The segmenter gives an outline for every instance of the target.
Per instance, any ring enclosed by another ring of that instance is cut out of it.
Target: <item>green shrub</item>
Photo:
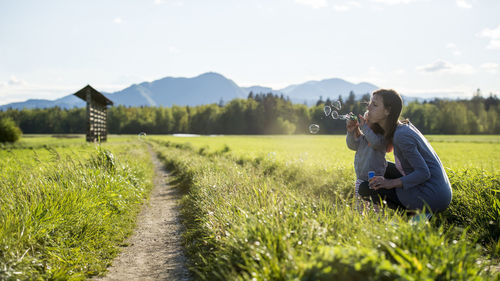
[[[287,120],[282,119],[284,118],[278,117],[276,121],[275,129],[275,133],[282,134],[286,134],[290,135],[294,133],[296,129],[296,125]]]
[[[22,134],[21,130],[19,128],[13,120],[9,118],[3,118],[1,119],[0,120],[0,142],[8,142],[13,143],[19,140]]]

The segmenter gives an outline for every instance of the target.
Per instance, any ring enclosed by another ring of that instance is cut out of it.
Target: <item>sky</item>
[[[89,0],[85,1],[67,0],[0,0],[0,105],[30,99],[56,99],[75,92],[88,84],[101,91],[114,92],[136,83],[169,77],[194,77],[209,71],[220,73],[240,86],[264,86],[278,89],[312,80],[340,78],[353,83],[368,82],[383,88],[391,88],[405,95],[420,97],[470,97],[479,88],[484,96],[500,93],[500,0],[494,0],[204,0]]]

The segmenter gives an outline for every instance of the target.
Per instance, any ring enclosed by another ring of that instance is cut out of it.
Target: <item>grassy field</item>
[[[344,136],[203,136],[197,137],[149,136],[141,140],[134,136],[110,136],[108,142],[101,146],[85,143],[83,136],[28,136],[16,145],[1,145],[0,153],[0,279],[82,279],[102,273],[117,252],[118,247],[132,230],[138,209],[149,193],[153,171],[147,144],[151,145],[174,175],[185,193],[181,203],[182,221],[185,226],[184,243],[191,271],[199,280],[500,280],[500,275],[494,269],[500,255],[500,186],[499,182],[500,136],[428,136],[447,170],[454,192],[453,203],[447,211],[435,216],[428,222],[411,222],[408,217],[388,210],[381,212],[367,211],[362,215],[354,208],[353,191],[354,174],[353,163],[354,152],[347,149]]]
[[[230,149],[229,153],[236,157],[259,158],[272,158],[280,162],[287,163],[299,162],[308,166],[330,169],[337,167],[353,167],[354,152],[348,149],[345,143],[345,136],[320,136],[305,135],[301,136],[201,136],[197,137],[151,136],[147,139],[159,139],[179,143],[189,143],[196,149],[202,148],[208,152],[221,151],[226,145]],[[475,168],[483,169],[493,173],[498,173],[500,165],[500,136],[453,136],[431,135],[428,139],[438,154],[444,166],[452,169]],[[387,159],[393,161],[393,155],[389,152]]]
[[[144,144],[130,138],[119,138],[101,146],[86,144],[84,138],[52,138],[47,136],[39,138],[24,138],[21,143],[0,149],[0,246],[0,280],[79,280],[103,272],[116,254],[124,238],[130,234],[134,226],[136,214],[151,188],[152,170],[150,155]]]
[[[352,164],[354,153],[346,148],[344,136],[214,136],[192,137],[155,136],[147,138],[155,143],[155,149],[159,151],[169,168],[174,170],[189,193],[183,200],[184,220],[187,230],[185,245],[191,260],[190,266],[200,280],[359,280],[419,280],[499,280],[499,274],[489,271],[491,263],[495,264],[500,248],[498,241],[500,230],[499,226],[500,206],[498,164],[500,145],[497,137],[470,137],[436,136],[437,141],[432,143],[447,169],[454,191],[454,201],[447,211],[433,217],[430,222],[411,223],[407,217],[387,210],[382,213],[368,212],[361,216],[353,207],[353,192],[354,173]]]

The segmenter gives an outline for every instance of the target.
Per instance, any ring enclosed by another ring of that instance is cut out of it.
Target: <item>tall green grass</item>
[[[0,250],[0,280],[77,280],[98,274],[104,271],[118,251],[118,246],[133,229],[137,212],[151,188],[152,166],[145,144],[131,143],[126,144],[86,145],[84,141],[64,143],[61,139],[58,145],[31,146],[31,149],[26,149],[24,144],[0,150]]]
[[[498,259],[500,254],[500,176],[487,173],[483,170],[477,169],[460,169],[458,170],[448,170],[447,173],[450,179],[453,191],[453,199],[450,206],[440,217],[442,222],[447,225],[453,225],[465,228],[470,239],[479,242],[484,245],[486,250]]]
[[[242,136],[190,137],[156,136],[153,140],[170,144],[175,147],[189,147],[204,155],[220,154],[223,150],[226,157],[238,163],[249,163],[258,167],[268,175],[284,181],[288,187],[298,189],[306,196],[316,193],[332,201],[337,194],[352,196],[355,177],[353,165],[354,152],[347,149],[344,136]],[[498,136],[431,136],[428,138],[439,140],[432,143],[446,169],[451,182],[454,195],[450,208],[441,215],[437,223],[462,227],[467,230],[470,241],[477,241],[486,247],[487,251],[496,257],[500,257],[500,246],[499,242],[500,232],[500,174],[498,168],[500,164],[500,144]],[[387,153],[387,159],[393,159],[392,153]]]
[[[411,223],[406,217],[388,210],[381,213],[367,211],[362,215],[354,208],[352,199],[354,172],[352,164],[354,153],[346,148],[344,136],[277,136],[179,138],[170,136],[148,136],[167,166],[175,172],[180,184],[187,192],[182,201],[183,222],[186,226],[185,247],[190,259],[190,267],[198,279],[213,280],[500,280],[499,274],[490,271],[490,266],[499,255],[500,190],[498,173],[500,145],[495,136],[476,139],[462,137],[457,141],[438,135],[432,143],[447,169],[455,193],[450,209],[427,222]],[[137,136],[111,138],[101,148],[85,144],[83,138],[60,139],[47,136],[43,139],[25,137],[19,144],[0,147],[0,279],[81,279],[101,273],[118,251],[116,247],[131,232],[138,209],[151,188],[152,166],[144,142],[136,142]]]
[[[215,148],[202,143],[193,145],[179,142],[172,142],[170,138],[157,138],[155,147],[170,169],[175,170],[180,182],[188,191],[182,202],[183,220],[186,225],[185,245],[190,259],[190,268],[195,272],[198,279],[207,280],[500,280],[500,275],[489,271],[490,255],[475,241],[493,239],[496,232],[481,231],[476,235],[454,224],[465,218],[473,218],[478,210],[469,213],[453,210],[428,222],[409,223],[407,218],[389,210],[379,213],[369,211],[362,215],[353,207],[352,193],[353,171],[345,164],[328,165],[323,162],[310,165],[304,164],[293,156],[280,158],[251,153],[260,149],[260,142],[248,147],[228,145],[228,138],[219,141],[226,144]],[[470,207],[475,198],[464,196],[464,202],[456,205]],[[485,207],[495,219],[498,228],[498,214]],[[462,178],[462,174],[457,178],[451,176],[454,186]],[[495,197],[488,193],[485,202]],[[287,143],[280,147],[281,151],[291,144]],[[477,220],[476,226],[481,226],[482,218]],[[234,151],[247,149],[247,154]],[[296,156],[296,151],[289,151]],[[486,181],[490,178],[480,178]]]

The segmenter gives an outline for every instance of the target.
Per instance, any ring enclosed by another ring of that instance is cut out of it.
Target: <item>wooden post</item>
[[[86,92],[86,100],[87,104],[86,106],[87,112],[86,117],[87,115],[87,127],[86,138],[87,142],[93,142],[92,127],[91,112],[92,108],[92,101],[90,89],[87,89]]]

